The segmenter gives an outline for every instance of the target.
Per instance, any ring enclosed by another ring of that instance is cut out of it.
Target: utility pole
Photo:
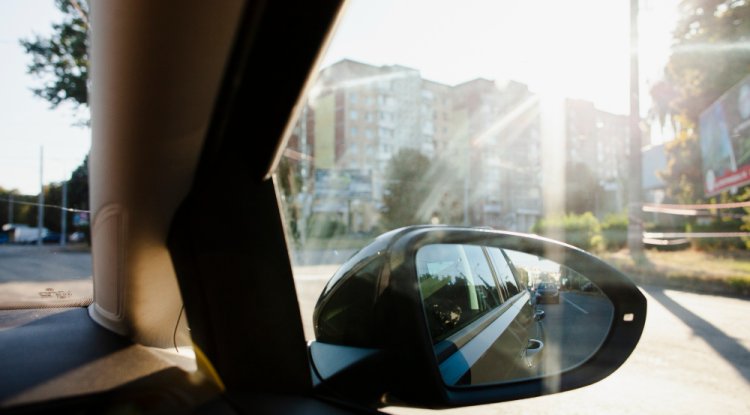
[[[12,224],[14,219],[14,214],[13,209],[14,211],[13,198],[13,194],[11,191],[8,196],[8,224]]]
[[[42,247],[43,241],[43,236],[44,208],[44,196],[43,173],[43,145],[40,148],[40,191],[38,201],[38,232],[37,245]]]
[[[470,218],[469,211],[470,207],[469,200],[470,193],[469,188],[470,184],[471,158],[471,150],[470,139],[466,136],[465,148],[463,148],[464,152],[464,166],[463,189],[463,226],[470,226]]]
[[[638,26],[639,0],[631,0],[630,5],[630,114],[629,125],[630,129],[629,190],[628,245],[631,256],[636,257],[641,256],[643,252],[642,206],[641,125],[639,102],[639,47]]]
[[[61,225],[60,246],[66,246],[67,224],[67,210],[68,196],[67,192],[68,188],[68,180],[63,182],[62,189],[62,198],[61,221]]]

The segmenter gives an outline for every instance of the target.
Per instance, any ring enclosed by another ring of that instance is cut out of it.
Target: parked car
[[[23,224],[13,224],[7,224],[3,225],[3,230],[8,233],[10,242],[18,244],[31,244],[36,243],[39,238],[39,227],[33,227]],[[50,231],[46,228],[42,228],[42,238],[46,238]]]
[[[559,304],[560,300],[560,293],[558,287],[555,283],[549,282],[541,282],[537,287],[535,292],[536,298],[538,303],[552,303]]]
[[[75,243],[77,242],[81,242],[85,241],[86,235],[85,237],[85,233],[80,231],[76,231],[76,232],[71,233],[68,240]]]
[[[48,231],[43,237],[43,243],[48,244],[55,243],[59,243],[62,236],[59,232]]]

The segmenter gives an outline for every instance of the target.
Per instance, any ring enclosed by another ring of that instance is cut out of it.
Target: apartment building
[[[354,231],[367,231],[377,224],[387,183],[388,162],[403,148],[415,149],[430,159],[441,162],[447,171],[443,194],[436,194],[433,209],[443,223],[481,225],[526,232],[541,215],[539,120],[537,100],[524,84],[513,82],[500,86],[488,79],[478,79],[452,86],[424,79],[418,70],[398,65],[376,66],[350,60],[343,60],[321,70],[319,79],[293,135],[288,154],[295,153],[310,169],[305,175],[312,196],[308,209],[315,213],[328,215],[347,224]]]
[[[578,164],[586,167],[596,180],[600,189],[594,196],[594,211],[599,216],[611,213],[624,211],[627,203],[626,196],[626,179],[628,175],[629,135],[629,120],[627,115],[618,115],[597,109],[590,101],[568,99],[565,104],[566,112],[566,143],[567,165]]]

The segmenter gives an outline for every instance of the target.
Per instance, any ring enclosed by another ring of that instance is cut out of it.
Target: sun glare
[[[323,63],[324,67],[344,58],[358,60],[376,65],[401,65],[419,70],[426,79],[453,85],[481,77],[499,82],[515,81],[527,84],[536,93],[591,100],[599,109],[622,114],[628,112],[629,78],[629,1],[607,2],[589,0],[520,2],[516,1],[467,1],[459,3],[445,1],[407,2],[384,1],[375,3],[353,0]],[[643,28],[641,68],[647,74],[646,80],[654,80],[652,65],[662,64],[669,47],[669,36],[674,14],[673,0],[654,5],[642,5],[641,21],[652,22],[656,18],[662,23]]]

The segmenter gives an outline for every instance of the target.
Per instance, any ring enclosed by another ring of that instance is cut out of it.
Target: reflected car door
[[[493,273],[501,290],[508,296],[495,321],[477,337],[477,343],[490,341],[494,337],[496,338],[472,366],[470,372],[460,383],[467,384],[495,383],[500,381],[530,377],[536,374],[538,354],[542,349],[543,343],[533,343],[540,337],[534,317],[534,309],[530,294],[522,288],[514,276],[510,265],[501,250],[497,248],[487,247],[484,250],[492,266]],[[496,363],[505,362],[501,366]]]
[[[536,341],[544,342],[543,325],[535,320],[536,308],[536,304],[534,296],[520,280],[519,275],[509,256],[503,250],[492,247],[486,248],[494,270],[498,279],[507,289],[511,293],[519,294],[526,293],[528,298],[514,321],[514,329],[519,331],[521,337],[526,339],[531,342]],[[526,358],[526,366],[534,366],[539,356],[536,355],[543,350],[534,347],[539,344],[524,344],[523,349],[523,353]]]
[[[528,365],[525,353],[528,342],[528,315],[533,320],[533,312],[530,308],[528,292],[517,292],[508,299],[508,290],[498,277],[490,263],[488,251],[481,246],[441,244],[422,248],[417,257],[417,266],[424,306],[443,378],[446,384],[459,385],[477,384],[506,379],[518,378],[520,370],[526,376]],[[498,366],[497,361],[506,362]]]

